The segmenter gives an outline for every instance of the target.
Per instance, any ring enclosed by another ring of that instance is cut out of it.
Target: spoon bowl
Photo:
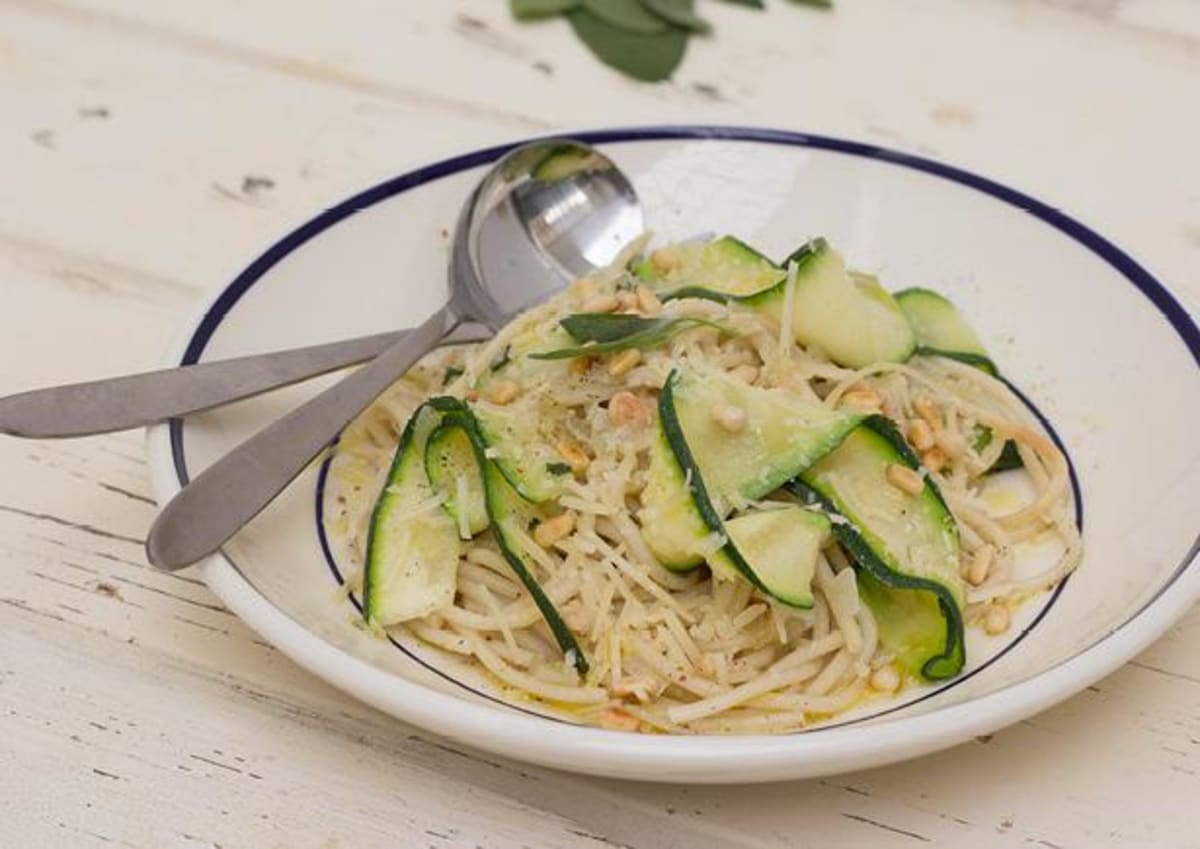
[[[463,212],[456,235],[450,275],[467,289],[477,315],[494,317],[502,323],[561,288],[565,282],[611,263],[622,249],[645,229],[642,211],[631,182],[612,161],[588,145],[565,139],[527,145],[510,152],[481,182]]]

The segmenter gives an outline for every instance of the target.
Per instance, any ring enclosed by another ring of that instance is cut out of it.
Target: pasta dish
[[[485,669],[511,701],[543,702],[583,724],[647,733],[766,734],[800,730],[873,699],[892,698],[904,688],[961,675],[972,647],[1007,633],[1021,603],[1061,582],[1082,556],[1067,458],[1005,381],[977,336],[950,301],[929,289],[888,292],[876,277],[853,271],[825,239],[812,239],[779,264],[729,236],[646,249],[641,241],[616,262],[519,316],[487,343],[436,350],[345,430],[330,462],[327,531],[346,543],[367,628],[379,634],[395,629]],[[1048,545],[1052,554],[1030,569],[1024,551]]]

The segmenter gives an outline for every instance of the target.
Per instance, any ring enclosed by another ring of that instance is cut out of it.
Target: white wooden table
[[[305,2],[106,0],[0,0],[0,392],[154,367],[182,321],[270,240],[346,194],[433,158],[555,127],[660,122],[768,124],[872,141],[944,159],[1032,192],[1115,238],[1170,285],[1195,315],[1200,305],[1200,5],[1196,0],[842,0],[831,15],[774,3],[769,15],[706,3],[720,36],[694,44],[674,83],[651,87],[621,79],[588,57],[563,24],[514,25],[502,0],[309,0]],[[1200,609],[1138,660],[1058,708],[995,735],[916,762],[822,781],[739,788],[646,786],[568,776],[458,750],[357,703],[300,670],[227,613],[197,579],[149,570],[141,548],[152,514],[140,433],[65,442],[0,441],[0,847],[369,849],[373,847],[907,847],[925,843],[978,847],[1200,847]]]

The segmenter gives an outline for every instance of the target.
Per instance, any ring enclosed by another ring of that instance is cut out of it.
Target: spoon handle
[[[145,547],[151,563],[168,571],[183,568],[212,553],[255,516],[305,468],[349,422],[460,322],[447,305],[400,339],[368,365],[340,381],[284,417],[255,434],[190,482],[165,506],[152,527]]]
[[[401,330],[353,339],[263,354],[258,354],[82,383],[35,390],[0,398],[0,433],[36,439],[75,437],[131,429],[223,405],[371,359],[391,347],[409,331]],[[455,341],[475,341],[491,334],[486,327],[464,325]]]

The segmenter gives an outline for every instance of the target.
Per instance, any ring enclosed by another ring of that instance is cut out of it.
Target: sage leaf
[[[632,315],[604,313],[580,313],[570,315],[560,320],[559,325],[576,341],[581,343],[592,342],[611,342],[638,333],[658,328],[671,319],[655,319]]]
[[[576,34],[599,60],[619,71],[641,81],[656,82],[668,79],[681,62],[686,49],[688,34],[686,30],[667,25],[666,31],[655,35],[637,34],[612,26],[582,7],[569,13],[568,18]]]
[[[671,25],[661,17],[649,11],[640,0],[582,0],[582,8],[607,24],[630,33],[649,35],[667,32]]]
[[[561,320],[560,325],[577,341],[584,343],[578,346],[530,354],[531,358],[544,360],[567,359],[582,356],[609,354],[633,348],[642,349],[657,347],[683,331],[701,326],[713,327],[728,333],[732,331],[719,323],[696,317],[661,318],[650,319],[633,316],[602,314],[574,314]]]
[[[644,6],[655,15],[674,25],[693,32],[708,32],[711,28],[708,22],[701,18],[695,13],[693,0],[641,0]]]
[[[580,5],[581,0],[509,0],[510,10],[513,16],[520,20],[532,20],[556,16],[571,11]]]
[[[757,9],[761,9],[766,8],[762,0],[723,0],[723,2],[734,5],[739,5]]]

